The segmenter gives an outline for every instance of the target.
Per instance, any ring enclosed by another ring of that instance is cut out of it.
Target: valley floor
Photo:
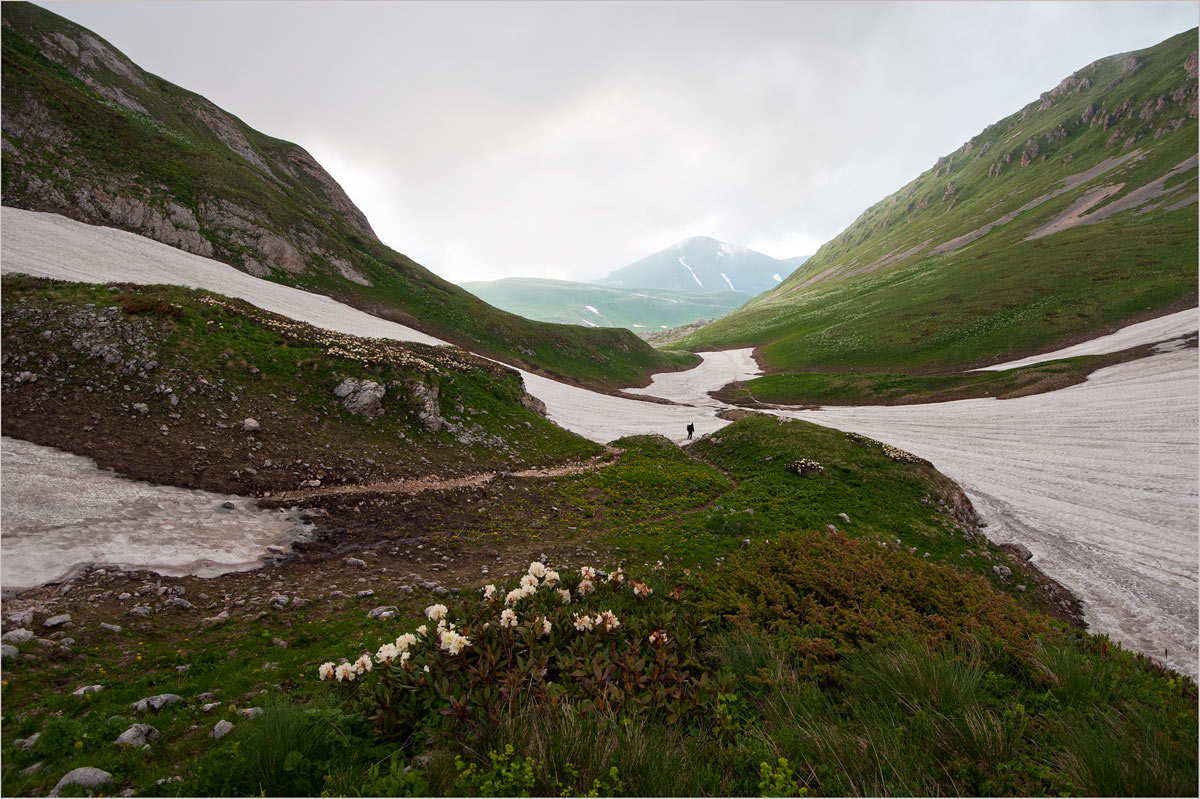
[[[1012,400],[975,400],[922,406],[843,408],[781,414],[872,436],[926,458],[969,492],[996,542],[1022,542],[1033,551],[1043,569],[1083,597],[1090,627],[1194,677],[1197,673],[1197,351],[1186,349],[1111,367],[1070,389]],[[273,311],[346,333],[411,340],[416,332],[332,303],[329,299],[257,281],[231,268],[119,231],[83,225],[60,217],[4,208],[3,270],[78,281],[182,282],[224,293],[236,293]],[[527,389],[546,403],[550,420],[599,443],[639,433],[658,433],[680,443],[687,423],[695,423],[697,437],[716,432],[727,423],[716,415],[722,408],[706,392],[758,372],[748,351],[705,355],[705,363],[692,372],[664,375],[639,393],[677,402],[667,405],[597,394],[524,373]],[[4,492],[25,467],[5,460]],[[16,545],[5,528],[6,561]],[[253,287],[237,288],[242,279],[255,281]]]

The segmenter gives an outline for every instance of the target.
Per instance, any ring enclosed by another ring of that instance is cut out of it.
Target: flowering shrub
[[[569,706],[582,713],[650,712],[670,725],[686,718],[704,718],[725,687],[701,668],[697,639],[703,629],[696,613],[681,601],[682,588],[658,592],[642,581],[628,580],[620,569],[608,575],[587,566],[577,574],[560,574],[535,561],[501,605],[498,600],[504,589],[492,584],[452,606],[431,605],[424,616],[438,623],[432,634],[426,625],[380,645],[373,658],[364,654],[352,663],[324,663],[318,670],[319,679],[340,683],[375,721],[377,731],[386,738],[419,743],[465,732],[482,735],[519,702],[552,711]],[[656,579],[669,579],[669,570],[663,570]]]
[[[809,459],[799,459],[788,466],[788,470],[794,473],[802,476],[813,475],[819,475],[824,473],[824,468],[819,462]]]

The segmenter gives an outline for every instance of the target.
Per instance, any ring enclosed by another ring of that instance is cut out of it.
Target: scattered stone
[[[115,743],[122,746],[141,747],[153,742],[159,738],[160,734],[158,730],[152,726],[147,724],[133,724],[116,739]]]
[[[221,703],[219,702],[211,702],[200,705],[200,708],[203,713],[208,714],[213,712],[220,707]]]
[[[20,651],[15,646],[8,644],[2,644],[0,647],[0,658],[5,659],[16,658],[20,655]]]
[[[76,785],[86,789],[92,789],[100,787],[110,781],[112,777],[110,773],[94,767],[80,767],[69,772],[60,779],[49,794],[50,797],[58,797],[61,790],[68,785]]]
[[[449,594],[449,590],[444,587],[439,585],[432,589],[432,593],[436,596],[440,597],[444,597]]]
[[[43,762],[39,761],[24,769],[20,772],[22,776],[31,776],[41,771],[44,766]]]
[[[293,597],[291,601],[292,607],[302,607],[307,605],[311,603],[311,600],[299,597]]]
[[[838,518],[840,518],[844,523],[849,524],[850,520],[847,514],[843,512],[838,514]]]
[[[36,382],[38,378],[37,375],[28,371],[22,371],[17,377],[17,383],[20,384],[31,382]]]
[[[169,778],[163,778],[156,781],[156,787],[164,784],[178,782],[182,782],[183,778],[179,775],[175,775]]]
[[[1024,561],[1031,561],[1033,554],[1028,548],[1021,544],[1011,544],[1010,547],[1014,554]]]
[[[26,610],[10,614],[7,619],[8,623],[18,627],[30,627],[33,625],[34,613],[32,609],[26,609]]]
[[[173,597],[167,600],[164,604],[165,607],[175,608],[183,610],[189,610],[194,609],[194,605],[187,600],[180,597]]]
[[[183,701],[182,697],[172,694],[162,694],[139,700],[131,704],[131,709],[136,713],[145,713],[152,709],[157,712],[167,705],[178,703]]]
[[[357,592],[356,597],[359,598],[365,598],[373,596],[375,592],[371,589],[365,589],[365,590]]]
[[[118,595],[118,600],[124,601],[132,598],[132,594],[127,592],[123,592]]]
[[[395,616],[398,611],[398,606],[378,606],[367,613],[369,618],[383,620],[387,620]]]
[[[36,733],[26,738],[19,738],[14,740],[14,745],[15,745],[27,750],[31,749],[37,742],[40,737],[40,733]]]
[[[382,399],[385,394],[385,389],[377,383],[373,381],[354,378],[347,378],[335,388],[333,393],[342,401],[343,406],[350,412],[371,418],[383,414]]]
[[[233,510],[236,509],[236,505],[231,501],[226,501],[221,504],[221,508],[229,510]]]
[[[347,565],[364,569],[367,568],[366,562],[360,559],[352,557],[346,557],[343,562]]]
[[[993,573],[1002,579],[1008,579],[1012,573],[1008,567],[1001,565],[997,565],[992,568]]]
[[[120,633],[122,629],[121,625],[117,625],[103,622],[99,624],[100,628],[106,631],[114,633]]]
[[[215,699],[215,694],[211,692],[205,692],[200,694],[196,696],[197,701],[203,702],[207,702]]]
[[[178,673],[185,673],[190,670],[192,664],[183,664],[185,665],[176,666],[175,669]]]
[[[55,628],[71,622],[71,618],[70,614],[61,614],[59,615],[53,616],[43,621],[42,626],[48,628]]]
[[[132,409],[137,412],[144,415],[149,413],[149,409],[147,403],[132,403]]]
[[[0,638],[0,642],[11,645],[18,645],[28,642],[34,638],[34,634],[31,630],[24,628],[18,628],[4,633]]]
[[[210,625],[213,624],[218,624],[229,619],[229,614],[227,611],[223,611],[215,616],[202,619],[202,624]]]
[[[73,692],[73,696],[83,696],[89,693],[102,691],[104,686],[96,684],[97,685],[89,685],[81,687]]]
[[[255,718],[262,715],[264,711],[262,707],[251,707],[238,710],[239,714],[251,718]]]
[[[253,433],[259,432],[261,429],[260,423],[256,420],[252,418],[245,418],[242,424],[243,431]]]
[[[835,535],[839,532],[837,527],[831,524],[826,526],[826,533],[830,535]]]
[[[339,590],[334,590],[329,595],[331,599],[345,599],[350,597],[347,594]]]
[[[216,723],[210,733],[210,736],[218,740],[223,737],[234,729],[234,725],[229,721],[222,719]]]
[[[288,648],[289,644],[288,642],[282,639],[275,637],[277,638],[272,638],[272,644],[277,647],[282,648]]]

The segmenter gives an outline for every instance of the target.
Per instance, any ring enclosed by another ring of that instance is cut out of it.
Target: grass
[[[1082,119],[1088,106],[1102,115],[1190,86],[1181,64],[1194,45],[1194,33],[1185,33],[1135,55],[1144,66],[1124,75],[1125,58],[1115,55],[1077,73],[1091,82],[1091,89],[1055,94],[1045,109],[1038,102],[989,128],[895,194],[872,207],[775,290],[677,343],[692,350],[752,347],[766,370],[790,374],[761,378],[752,390],[785,397],[840,395],[890,402],[898,395],[921,398],[928,375],[978,367],[1063,346],[1131,322],[1195,305],[1197,297],[1195,262],[1197,222],[1193,207],[1168,212],[1164,207],[1195,192],[1194,174],[1172,182],[1172,195],[1149,213],[1121,212],[1101,221],[1025,242],[1025,236],[1057,216],[1098,180],[1122,184],[1121,195],[1160,177],[1196,153],[1195,129],[1183,103],[1168,104],[1160,113],[1121,118],[1122,140],[1109,144],[1110,131]],[[934,246],[979,229],[1055,190],[1065,180],[1109,158],[1128,155],[1136,149],[1141,153],[1102,177],[1039,203],[959,249],[934,255]],[[1018,166],[1030,140],[1038,142],[1039,156],[1026,167]],[[1178,117],[1180,129],[1157,137],[1161,126]],[[911,250],[879,269],[866,268]],[[956,187],[952,198],[944,197],[948,181]],[[820,376],[861,372],[861,377]],[[802,288],[801,283],[819,276],[825,278]],[[1127,136],[1141,137],[1125,146]]]

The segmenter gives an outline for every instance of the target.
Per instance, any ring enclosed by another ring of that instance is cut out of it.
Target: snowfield
[[[991,368],[1172,340],[1161,354],[1098,371],[1083,384],[1056,392],[1010,400],[981,399],[930,405],[828,409],[780,414],[871,436],[924,457],[965,489],[988,526],[985,532],[996,542],[1020,541],[1033,551],[1038,565],[1082,598],[1091,628],[1197,677],[1198,515],[1198,392],[1200,376],[1195,348],[1180,349],[1180,339],[1197,331],[1196,309],[1135,326],[1075,348]],[[69,467],[18,442],[3,441],[3,579],[6,587],[58,579],[65,564],[105,561],[158,568],[224,568],[217,557],[198,558],[189,545],[194,527],[178,523],[175,508],[193,501],[177,496],[201,493],[144,485],[127,497],[112,489],[113,503],[100,503],[86,462]],[[84,225],[60,216],[2,209],[1,269],[73,281],[167,283],[197,287],[248,300],[269,310],[325,328],[357,335],[436,343],[431,337],[311,294],[262,281],[227,266],[121,231]],[[605,442],[629,434],[660,433],[680,442],[690,421],[701,436],[727,424],[714,416],[721,407],[706,392],[759,373],[749,350],[705,354],[702,365],[690,371],[657,375],[650,386],[611,397],[522,372],[528,391],[546,402],[551,420],[594,441]],[[251,561],[280,539],[276,528],[265,529],[226,559],[231,567]],[[210,495],[195,501],[231,534],[244,529],[247,511],[215,513]],[[69,529],[83,518],[93,550],[82,550]],[[55,497],[54,508],[38,508],[29,487]],[[636,395],[664,397],[677,405],[642,402]],[[153,552],[141,546],[132,529],[154,540]],[[162,513],[146,512],[144,502],[157,503]],[[61,478],[67,469],[78,469],[80,477]]]

